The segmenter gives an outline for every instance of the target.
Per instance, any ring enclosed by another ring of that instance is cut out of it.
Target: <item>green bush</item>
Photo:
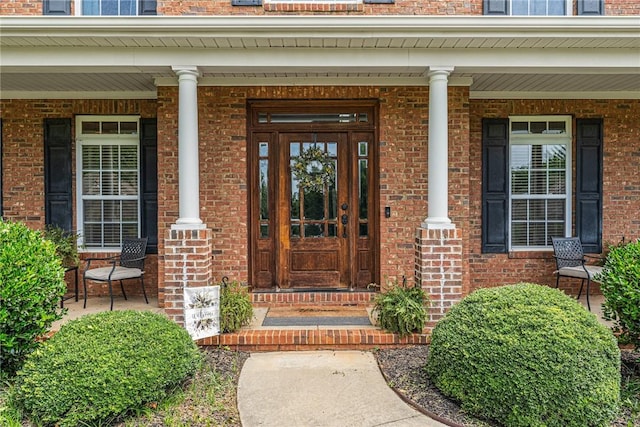
[[[611,246],[605,261],[602,273],[596,278],[601,284],[601,290],[605,298],[603,306],[603,312],[605,319],[614,321],[614,331],[619,333],[619,340],[623,343],[629,343],[634,345],[636,349],[640,349],[640,241],[630,243]]]
[[[407,335],[413,332],[421,332],[424,326],[426,320],[427,314],[426,306],[428,301],[427,295],[423,289],[419,287],[411,287],[401,286],[394,282],[385,292],[377,294],[374,303],[373,314],[376,319],[378,326],[385,330],[393,333],[397,333],[402,336]]]
[[[53,244],[43,239],[39,232],[30,229],[20,223],[0,221],[0,377],[11,377],[21,366],[25,357],[37,347],[37,338],[43,335],[50,327],[53,322],[61,318],[63,311],[58,308],[62,295],[66,292],[66,284],[64,280],[64,269],[61,265]]]
[[[249,324],[253,317],[253,308],[251,302],[250,296],[246,288],[236,281],[229,283],[224,280],[221,285],[220,308],[220,329],[222,333],[234,332]]]
[[[469,295],[453,307],[434,329],[426,369],[436,386],[446,395],[460,401],[463,409],[478,417],[495,420],[506,426],[586,427],[606,425],[618,415],[620,395],[620,352],[613,334],[577,302],[556,289],[525,283],[515,285],[479,290]]]
[[[23,368],[17,375],[12,397],[14,404],[35,421],[45,425],[68,426],[107,424],[143,407],[146,403],[160,400],[174,387],[180,384],[198,369],[200,361],[199,350],[185,330],[162,315],[149,312],[127,311],[114,311],[85,316],[61,326],[60,331],[27,358]]]

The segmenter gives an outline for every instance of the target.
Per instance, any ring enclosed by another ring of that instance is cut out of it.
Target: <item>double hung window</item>
[[[526,249],[543,249],[549,247],[552,236],[566,236],[571,227],[571,118],[567,116],[536,116],[532,117],[510,117],[509,158],[509,242],[511,250]]]
[[[139,118],[134,116],[78,116],[76,120],[77,148],[77,176],[78,226],[84,245],[90,249],[107,249],[120,247],[123,239],[140,237],[140,211]]]
[[[83,16],[134,16],[139,15],[139,0],[75,0],[76,11]]]

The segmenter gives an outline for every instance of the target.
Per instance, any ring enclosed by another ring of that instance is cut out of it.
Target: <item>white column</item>
[[[197,67],[190,66],[171,67],[178,77],[179,90],[178,137],[179,183],[179,218],[171,228],[204,228],[200,215],[199,198],[199,170],[198,113],[197,84],[199,73]]]
[[[448,213],[448,99],[447,91],[448,87],[448,78],[454,67],[430,67],[429,75],[429,113],[428,136],[428,216],[423,225],[426,228],[453,228]]]

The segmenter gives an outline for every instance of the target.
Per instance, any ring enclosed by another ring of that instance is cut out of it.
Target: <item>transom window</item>
[[[76,120],[77,150],[77,173],[78,227],[83,245],[91,249],[119,248],[123,239],[140,237],[139,147],[139,118],[134,116],[78,116]]]
[[[510,202],[509,218],[510,228],[510,246],[511,250],[526,249],[545,249],[551,245],[551,237],[566,236],[570,229],[571,195],[571,118],[567,116],[538,116],[536,117],[510,117],[510,152],[509,156]]]
[[[134,16],[138,15],[138,0],[75,0],[76,11],[80,11],[80,14],[84,16]]]

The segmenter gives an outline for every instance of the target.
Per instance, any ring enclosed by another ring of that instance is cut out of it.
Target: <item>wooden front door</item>
[[[283,123],[277,126],[262,126],[272,131],[250,132],[251,188],[250,212],[251,232],[251,275],[253,288],[314,289],[344,289],[365,288],[367,284],[377,280],[377,240],[375,155],[375,133],[360,128],[355,132],[338,123],[304,125]]]

